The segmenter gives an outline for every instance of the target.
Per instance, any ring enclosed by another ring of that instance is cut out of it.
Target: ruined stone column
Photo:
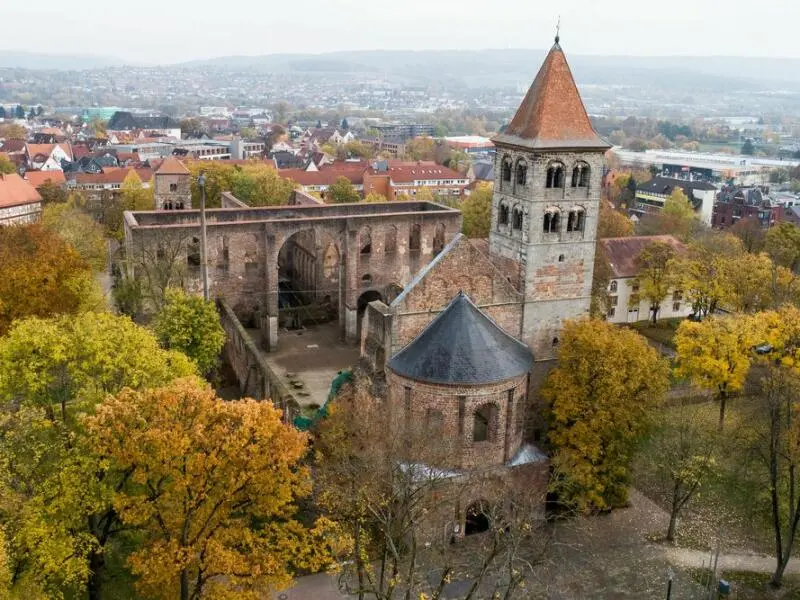
[[[278,341],[279,315],[278,299],[279,285],[278,255],[280,248],[280,244],[273,233],[265,228],[265,267],[266,289],[265,317],[263,321],[266,328],[262,333],[270,351],[277,351]]]
[[[358,262],[359,258],[358,237],[358,232],[348,228],[345,234],[345,246],[343,260],[341,261],[344,266],[344,275],[341,279],[344,286],[344,312],[345,338],[348,343],[358,343]]]

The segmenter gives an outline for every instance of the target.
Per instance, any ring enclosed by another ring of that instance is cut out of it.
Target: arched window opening
[[[488,531],[490,527],[489,518],[486,511],[484,502],[479,501],[472,504],[467,508],[466,515],[464,532],[465,536],[475,535]]]
[[[502,181],[507,182],[511,182],[512,176],[512,167],[510,159],[504,157],[502,165]]]
[[[615,281],[612,281],[610,285],[610,292],[613,293],[617,293],[618,289],[618,283],[615,279]]]
[[[555,172],[555,167],[548,167],[546,174],[546,188],[554,188]]]
[[[567,230],[569,232],[578,232],[583,230],[584,220],[584,212],[582,208],[578,207],[571,210],[568,215]]]
[[[397,228],[391,225],[386,231],[384,235],[384,253],[388,254],[396,252],[397,242]]]
[[[563,166],[556,166],[554,174],[554,179],[553,188],[564,188],[564,170]]]
[[[553,347],[557,347],[559,344],[559,339],[558,337],[554,337],[552,341],[552,345]]]
[[[365,229],[360,233],[359,237],[360,255],[366,255],[371,254],[371,234],[369,229]]]
[[[578,186],[580,179],[580,167],[576,166],[575,166],[572,173],[571,187],[574,188],[578,187]]]
[[[497,415],[497,409],[495,405],[490,403],[482,406],[475,411],[473,422],[473,442],[493,441],[495,435]]]
[[[509,221],[509,208],[504,205],[500,205],[499,209],[498,220],[498,225],[507,225]]]
[[[560,262],[560,263],[565,261],[565,256],[564,254],[560,254],[558,258],[558,262]]]
[[[373,279],[371,275],[372,274],[364,274],[361,279],[363,283],[371,283]]]
[[[433,250],[434,256],[438,254],[444,249],[445,243],[446,229],[444,223],[439,223],[436,227],[434,235],[433,244]]]
[[[518,185],[525,186],[527,181],[527,164],[523,161],[517,161],[516,174],[516,184]]]
[[[578,187],[588,187],[589,185],[590,169],[588,165],[584,165],[580,173],[580,177]]]
[[[416,224],[411,227],[409,235],[409,251],[419,251],[421,248],[421,226],[418,224]]]
[[[430,408],[426,410],[424,427],[427,435],[437,437],[442,435],[444,424],[444,418],[442,412]]]
[[[548,209],[545,213],[543,224],[543,229],[544,233],[558,233],[560,225],[560,212],[556,209]]]
[[[512,215],[512,228],[515,230],[521,230],[523,225],[523,215],[522,211],[518,209],[514,209]]]

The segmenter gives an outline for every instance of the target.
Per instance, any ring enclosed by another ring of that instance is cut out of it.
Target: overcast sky
[[[263,0],[136,0],[132,2],[77,3],[60,0],[1,0],[0,19],[3,23],[0,49],[50,53],[99,54],[144,63],[168,63],[233,54],[246,55],[304,52],[316,53],[339,50],[412,49],[547,48],[552,42],[559,13],[562,20],[562,45],[569,54],[682,55],[715,55],[800,57],[800,46],[796,42],[796,27],[800,20],[800,2],[789,0],[671,0],[663,3],[638,0],[561,0],[553,3],[540,0]]]

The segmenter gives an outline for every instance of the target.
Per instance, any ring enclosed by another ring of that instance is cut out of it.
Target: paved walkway
[[[718,571],[743,571],[763,573],[773,573],[776,567],[776,561],[774,557],[757,554],[720,554],[718,562]],[[667,558],[673,565],[691,568],[708,566],[714,557],[712,552],[673,547],[665,549]],[[786,574],[800,574],[800,559],[791,559],[786,570]]]

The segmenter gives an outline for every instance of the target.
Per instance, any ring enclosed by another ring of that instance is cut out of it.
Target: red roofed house
[[[16,174],[0,174],[0,225],[28,224],[38,221],[41,214],[41,197],[35,188]]]
[[[428,161],[416,161],[382,160],[369,163],[362,161],[345,161],[321,166],[318,170],[286,169],[278,171],[282,177],[296,181],[306,193],[316,192],[324,195],[328,188],[340,177],[346,177],[364,197],[372,193],[378,193],[393,201],[403,194],[412,201],[421,189],[427,189],[434,195],[445,195],[456,198],[462,196],[469,183],[469,178],[453,170]]]
[[[61,163],[62,160],[73,161],[73,155],[70,143],[50,144],[37,144],[27,143],[25,149],[25,154],[29,169],[46,171],[51,170],[62,170]]]
[[[657,242],[669,245],[677,255],[686,253],[686,247],[671,235],[660,235],[658,236],[642,236],[604,239],[599,241],[606,253],[611,269],[611,278],[608,289],[610,301],[606,319],[613,323],[629,323],[647,320],[651,315],[649,301],[639,294],[637,259],[643,250],[649,245]],[[687,318],[693,311],[692,304],[683,295],[681,290],[671,289],[661,303],[658,315],[658,319]]]
[[[23,178],[36,189],[47,182],[50,182],[55,185],[62,186],[66,185],[66,179],[63,171],[57,170],[50,171],[26,171]]]

